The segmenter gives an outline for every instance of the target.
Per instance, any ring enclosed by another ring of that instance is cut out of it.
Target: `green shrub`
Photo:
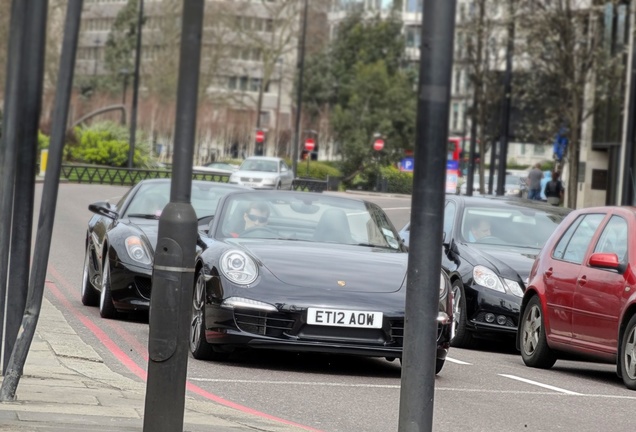
[[[327,180],[327,177],[340,177],[341,173],[338,169],[323,162],[319,161],[310,161],[308,166],[307,161],[299,161],[297,165],[297,177],[306,177],[318,179],[323,180]],[[309,168],[309,172],[307,171]]]
[[[43,149],[48,149],[49,147],[50,141],[50,137],[44,134],[40,131],[38,131],[38,151],[40,151]]]
[[[412,173],[406,172],[402,172],[397,168],[393,166],[385,166],[387,167],[382,167],[380,171],[383,178],[387,183],[387,192],[405,194],[411,194],[413,185],[413,177]]]
[[[127,128],[112,122],[95,123],[87,128],[78,127],[75,131],[77,143],[68,149],[68,159],[75,162],[104,165],[116,167],[127,167],[129,148],[129,132]],[[149,141],[143,137],[143,133],[139,132],[137,136],[133,162],[134,167],[148,166],[152,161]]]

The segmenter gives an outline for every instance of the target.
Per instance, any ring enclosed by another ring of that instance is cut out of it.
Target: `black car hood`
[[[520,248],[503,248],[495,246],[489,246],[484,245],[477,247],[473,246],[469,247],[471,250],[471,254],[475,257],[473,265],[485,265],[493,269],[501,276],[513,280],[519,279],[525,284],[535,259],[539,252],[539,249]]]
[[[335,290],[342,292],[361,292],[378,293],[397,292],[403,285],[407,269],[408,254],[384,249],[358,246],[307,242],[274,241],[270,240],[265,242],[253,240],[248,241],[234,240],[242,247],[262,263],[277,279],[286,284],[308,288]]]

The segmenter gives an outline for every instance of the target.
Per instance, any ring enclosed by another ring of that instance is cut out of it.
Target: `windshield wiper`
[[[129,213],[128,218],[133,218],[131,217],[137,218],[150,219],[155,220],[159,220],[159,216],[151,214],[130,214]]]
[[[359,246],[363,246],[376,248],[393,249],[395,249],[389,246],[376,244],[370,243],[358,243],[355,245]]]

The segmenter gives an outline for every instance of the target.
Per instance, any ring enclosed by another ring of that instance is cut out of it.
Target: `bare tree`
[[[6,68],[8,57],[9,24],[11,13],[11,0],[0,0],[0,75],[0,96],[0,101],[4,100],[3,93],[4,95],[6,76]],[[0,105],[0,112],[4,107]],[[1,124],[1,117],[0,122]]]
[[[519,0],[517,27],[520,37],[517,41],[520,46],[518,51],[526,53],[520,60],[526,72],[523,80],[517,80],[515,85],[520,85],[526,103],[542,113],[542,122],[525,125],[538,140],[551,141],[561,128],[567,128],[568,140],[567,155],[562,165],[567,168],[567,207],[576,208],[581,140],[581,126],[594,114],[596,107],[608,96],[602,90],[607,88],[606,83],[616,77],[625,52],[613,52],[607,48],[607,40],[603,40],[603,11],[607,4],[619,4],[620,0],[559,0],[553,1]]]
[[[469,82],[473,92],[473,97],[471,111],[471,121],[476,124],[478,149],[480,157],[479,172],[481,193],[485,193],[485,155],[489,148],[496,151],[492,144],[499,136],[499,102],[501,101],[503,88],[500,78],[500,72],[503,66],[503,50],[506,44],[505,36],[506,24],[506,19],[502,17],[501,5],[503,1],[478,0],[472,4],[464,22],[457,26],[456,47],[455,57],[457,65],[466,65],[469,72]]]

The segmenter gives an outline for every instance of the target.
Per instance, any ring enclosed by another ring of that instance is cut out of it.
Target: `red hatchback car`
[[[609,206],[577,210],[570,213],[549,238],[533,265],[522,303],[516,344],[526,366],[549,369],[560,358],[599,361],[616,364],[618,374],[629,389],[636,390],[636,207],[613,207]]]

